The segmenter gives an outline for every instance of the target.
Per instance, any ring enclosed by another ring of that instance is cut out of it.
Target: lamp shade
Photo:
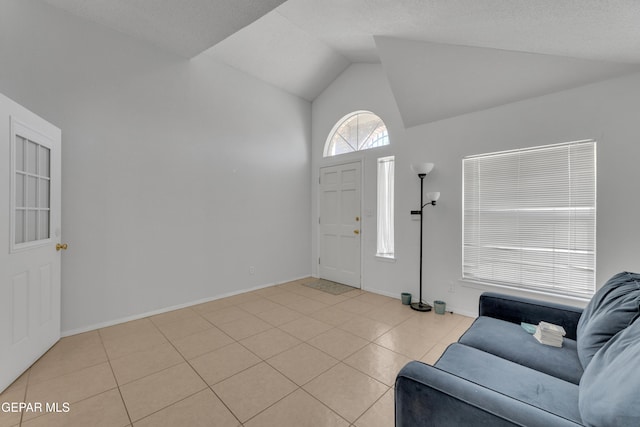
[[[430,192],[426,194],[426,197],[428,201],[432,201],[434,202],[438,200],[440,196],[440,192]]]
[[[415,163],[411,165],[411,167],[412,171],[417,174],[420,175],[424,174],[425,175],[431,172],[431,171],[434,167],[434,163]]]

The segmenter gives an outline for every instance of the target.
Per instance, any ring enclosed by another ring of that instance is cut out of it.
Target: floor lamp
[[[426,175],[432,171],[434,167],[434,163],[418,163],[412,165],[411,168],[413,172],[418,174],[421,182],[420,189],[420,210],[415,210],[411,211],[411,215],[420,215],[420,247],[419,251],[420,255],[419,276],[420,289],[418,302],[412,303],[411,308],[418,311],[424,312],[431,311],[432,306],[422,301],[422,290],[423,240],[423,213],[425,206],[430,205],[435,206],[440,194],[439,192],[433,192],[427,193],[427,202],[424,201],[423,194],[424,179]]]

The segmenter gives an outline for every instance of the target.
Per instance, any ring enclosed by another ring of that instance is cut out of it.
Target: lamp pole
[[[419,298],[418,302],[411,304],[411,308],[415,310],[424,312],[431,311],[432,307],[428,304],[422,302],[422,288],[423,248],[423,213],[425,205],[423,199],[423,189],[424,179],[427,174],[421,173],[418,175],[421,181],[420,190],[421,195],[420,200],[420,244],[419,255],[420,253],[419,278],[420,289],[419,292]],[[433,202],[430,203],[434,204]]]

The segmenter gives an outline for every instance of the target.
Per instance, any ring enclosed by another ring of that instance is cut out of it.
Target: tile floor
[[[393,380],[403,365],[414,358],[432,364],[470,325],[473,319],[455,314],[417,313],[395,299],[357,290],[337,296],[302,286],[309,278],[263,289],[77,335],[63,338],[0,396],[0,402],[44,402],[61,404],[68,402],[68,412],[50,413],[29,412],[15,413],[0,411],[0,427],[73,426],[177,426],[351,426],[362,427],[393,426]]]

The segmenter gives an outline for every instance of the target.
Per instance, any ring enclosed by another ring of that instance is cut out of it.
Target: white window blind
[[[596,163],[596,141],[590,140],[510,151],[472,156],[463,159],[463,279],[521,288],[540,292],[577,297],[591,297],[595,291]]]
[[[389,258],[394,258],[394,164],[395,160],[393,156],[378,158],[377,185],[377,256]]]

